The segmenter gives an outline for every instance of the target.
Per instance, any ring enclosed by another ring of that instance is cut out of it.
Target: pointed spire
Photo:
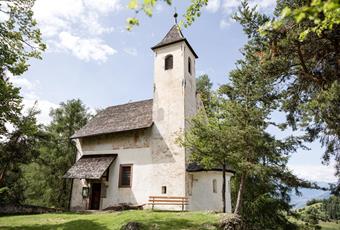
[[[197,54],[194,51],[186,39],[183,35],[181,31],[179,26],[177,24],[177,18],[178,14],[176,13],[175,12],[174,16],[176,24],[172,26],[172,27],[170,30],[161,41],[156,45],[151,48],[152,50],[172,44],[183,41],[187,43],[187,44],[194,54],[196,58],[198,58]]]
[[[162,46],[173,43],[184,40],[185,39],[179,28],[177,24],[175,26],[174,24],[168,33],[167,33],[160,43],[159,43],[154,47]]]

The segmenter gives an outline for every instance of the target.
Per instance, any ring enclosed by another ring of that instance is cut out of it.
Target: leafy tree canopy
[[[28,63],[27,62],[29,58],[41,58],[41,52],[45,50],[46,47],[41,40],[41,34],[36,22],[33,18],[33,13],[32,8],[34,4],[35,0],[0,0],[0,12],[4,17],[5,19],[0,21],[0,75],[2,76],[4,72],[8,71],[15,75],[19,75],[26,71],[28,67]]]
[[[71,100],[61,103],[59,108],[51,110],[50,115],[53,121],[45,128],[50,140],[40,147],[41,154],[39,158],[25,168],[26,192],[27,199],[26,201],[32,204],[51,206],[62,208],[68,208],[71,190],[72,181],[64,179],[63,176],[66,172],[74,163],[76,159],[76,143],[70,138],[74,133],[86,124],[88,120],[91,116],[83,103],[79,100]],[[38,180],[35,178],[42,178],[42,180]]]

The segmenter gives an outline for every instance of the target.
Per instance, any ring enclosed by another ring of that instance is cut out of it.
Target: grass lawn
[[[322,228],[322,230],[340,230],[340,223],[338,224],[334,222],[320,222],[319,224]]]
[[[128,222],[133,221],[144,223],[145,229],[164,230],[173,229],[215,229],[212,225],[217,223],[219,218],[219,214],[214,214],[199,212],[179,212],[135,211],[125,211],[123,212],[102,213],[84,214],[73,213],[51,214],[23,215],[11,216],[4,216],[0,217],[0,229],[13,230],[33,230],[42,229],[50,230],[54,229],[73,230],[81,229],[82,230],[97,230],[120,229],[121,226]]]

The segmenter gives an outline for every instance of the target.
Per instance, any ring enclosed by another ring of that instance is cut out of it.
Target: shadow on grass
[[[67,222],[58,224],[53,224],[49,225],[47,224],[41,225],[37,224],[33,225],[28,225],[8,227],[3,227],[0,229],[9,230],[54,230],[58,229],[67,230],[98,230],[109,230],[106,226],[99,224],[93,221],[87,220],[75,220]]]

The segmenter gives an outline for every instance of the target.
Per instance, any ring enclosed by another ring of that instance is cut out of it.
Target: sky
[[[162,39],[174,23],[173,15],[176,9],[179,15],[183,14],[190,1],[174,0],[170,7],[161,1],[156,5],[152,19],[141,14],[137,15],[140,20],[141,25],[128,32],[125,28],[127,18],[135,15],[131,10],[127,9],[127,0],[36,0],[34,7],[34,14],[48,48],[42,56],[42,60],[31,60],[29,70],[21,76],[11,78],[15,85],[20,86],[26,108],[31,107],[36,101],[41,113],[38,118],[39,122],[46,124],[50,121],[49,112],[51,108],[57,108],[60,102],[78,98],[92,111],[117,104],[152,98],[153,76],[153,53],[150,48]],[[196,62],[196,76],[207,73],[216,87],[228,81],[228,72],[234,68],[236,60],[242,58],[241,50],[247,39],[239,25],[231,19],[231,15],[236,11],[240,1],[236,0],[210,0],[208,6],[204,8],[201,17],[190,27],[182,31],[200,58]],[[295,173],[303,178],[315,181],[335,182],[334,168],[321,165],[322,149],[317,141],[309,145],[310,151],[300,150],[293,154],[289,162],[289,166]],[[275,5],[276,0],[250,0],[251,5],[256,5],[261,12],[270,13]],[[289,132],[282,133],[272,128],[271,133],[281,137],[287,136]],[[280,114],[274,115],[273,119],[282,119]]]

